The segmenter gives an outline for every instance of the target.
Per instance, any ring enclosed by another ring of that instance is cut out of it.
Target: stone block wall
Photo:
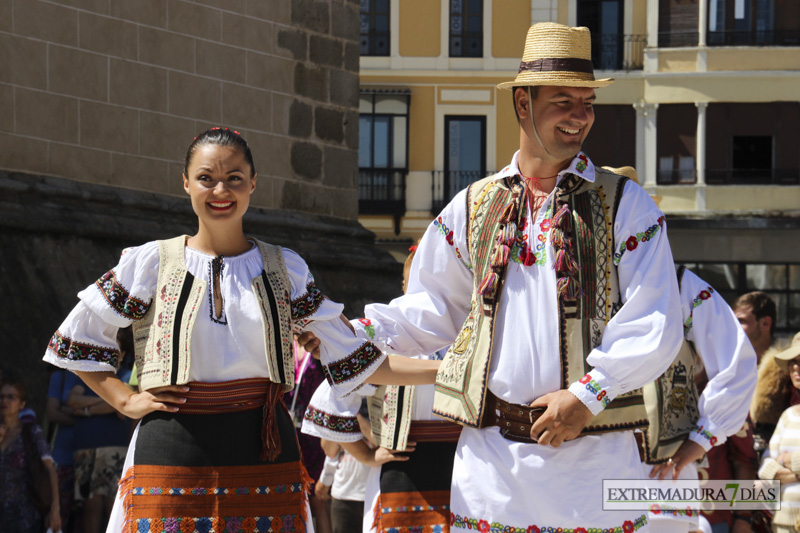
[[[260,180],[251,202],[258,207],[277,208],[355,219],[357,215],[358,71],[358,1],[348,0],[3,0],[0,4],[0,160],[1,170],[42,174],[169,195],[183,195],[180,178],[186,148],[196,134],[214,125],[238,129],[252,146]]]

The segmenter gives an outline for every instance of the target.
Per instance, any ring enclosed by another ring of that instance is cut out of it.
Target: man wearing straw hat
[[[603,511],[602,479],[638,479],[641,465],[633,430],[647,425],[640,387],[664,373],[677,352],[682,337],[678,290],[662,213],[638,184],[596,166],[580,148],[593,123],[594,89],[609,85],[614,80],[593,78],[589,30],[546,23],[530,27],[517,79],[497,86],[513,90],[513,102],[519,119],[520,145],[508,168],[461,191],[428,228],[417,249],[405,295],[387,305],[373,304],[366,307],[366,318],[353,322],[359,334],[387,351],[404,355],[431,353],[452,344],[438,372],[433,412],[463,426],[453,469],[450,531],[533,532],[643,531],[648,519],[643,511]]]

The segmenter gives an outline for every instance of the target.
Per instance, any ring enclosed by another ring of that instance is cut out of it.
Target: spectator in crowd
[[[39,425],[23,423],[19,416],[26,403],[27,393],[25,386],[19,382],[4,383],[0,388],[0,406],[1,424],[6,427],[1,431],[0,448],[0,527],[4,533],[40,533],[46,529],[58,532],[61,528],[57,475],[54,463],[42,429]],[[29,457],[33,453],[41,458],[50,480],[51,502],[49,510],[42,513],[36,507],[32,493],[35,489],[31,486],[32,480],[29,471]]]
[[[776,353],[772,348],[777,316],[776,305],[773,299],[763,292],[755,291],[740,296],[733,305],[734,313],[753,346],[760,364],[766,352]]]
[[[773,533],[793,533],[800,530],[800,463],[800,407],[793,405],[785,410],[780,416],[758,473],[759,477],[766,480],[779,480],[781,484],[781,503],[780,508],[773,517]],[[774,360],[779,367],[788,373],[794,390],[800,390],[800,333],[796,333],[789,348],[775,355]]]
[[[72,505],[74,497],[74,486],[75,482],[73,457],[74,453],[73,441],[75,417],[75,410],[66,405],[70,390],[66,385],[68,371],[61,369],[55,369],[50,378],[46,408],[47,419],[54,429],[55,433],[52,443],[52,454],[55,462],[59,485],[61,519],[63,533],[72,533]]]

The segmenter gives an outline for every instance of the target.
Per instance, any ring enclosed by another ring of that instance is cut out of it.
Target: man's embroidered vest
[[[616,212],[626,179],[598,167],[594,184],[569,174],[560,185],[572,215],[572,235],[577,261],[580,267],[579,278],[582,294],[578,299],[569,302],[559,299],[559,354],[561,365],[561,388],[565,389],[592,369],[585,361],[589,353],[600,344],[606,324],[622,306],[613,254],[615,249],[613,228]],[[473,427],[486,427],[488,420],[485,410],[488,375],[491,364],[498,296],[488,314],[482,311],[483,302],[479,294],[479,285],[491,266],[491,252],[500,228],[500,216],[511,198],[511,192],[502,180],[488,177],[471,185],[467,195],[468,231],[467,239],[475,283],[470,312],[459,334],[444,359],[437,376],[433,410],[435,414],[463,425]],[[641,389],[618,396],[582,430],[585,434],[647,427],[647,422]]]
[[[415,386],[381,385],[377,390],[367,401],[372,432],[378,441],[378,446],[393,450],[404,450],[406,447],[412,421],[412,411]]]
[[[185,235],[168,240],[159,241],[159,273],[153,304],[143,319],[133,323],[134,341],[139,384],[142,390],[169,385],[181,385],[189,382],[192,354],[191,340],[201,300],[205,294],[208,282],[194,277],[185,266]],[[251,286],[257,301],[262,321],[270,380],[283,385],[286,391],[294,387],[294,365],[292,342],[290,284],[280,247],[256,241],[262,256],[264,268],[260,275],[251,280]]]
[[[662,463],[672,457],[694,428],[699,417],[698,400],[698,392],[695,381],[696,353],[692,343],[684,338],[677,356],[666,372],[657,379],[644,387],[644,397],[650,425],[646,433],[645,460],[648,464]],[[680,266],[678,272],[678,281],[680,286],[684,267]]]

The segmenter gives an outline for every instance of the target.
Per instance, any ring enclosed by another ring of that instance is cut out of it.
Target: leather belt
[[[527,443],[536,443],[537,441],[531,437],[531,428],[533,424],[545,411],[547,407],[534,407],[509,403],[495,396],[491,391],[487,390],[486,417],[486,426],[498,426],[503,437],[511,441]]]

